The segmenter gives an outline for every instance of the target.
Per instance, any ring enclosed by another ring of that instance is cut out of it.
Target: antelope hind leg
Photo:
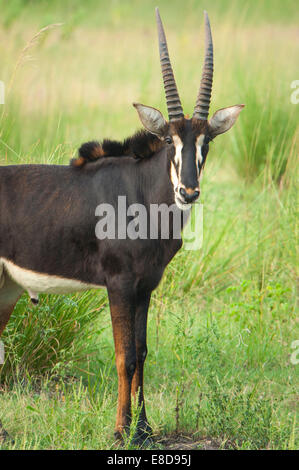
[[[23,289],[8,277],[6,273],[5,274],[3,270],[0,263],[0,337],[14,309],[16,303],[22,293]],[[1,420],[0,421],[0,445],[8,440],[13,441],[9,435],[2,425]]]

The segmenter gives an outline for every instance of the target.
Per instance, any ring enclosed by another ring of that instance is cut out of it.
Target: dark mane
[[[164,142],[162,141],[156,136],[145,130],[140,130],[130,137],[121,142],[108,139],[105,139],[101,142],[93,141],[82,144],[78,151],[78,158],[72,159],[70,163],[73,167],[80,168],[89,163],[105,157],[113,157],[130,156],[137,159],[149,158],[164,146]]]

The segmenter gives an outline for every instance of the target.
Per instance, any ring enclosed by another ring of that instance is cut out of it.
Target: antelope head
[[[217,136],[229,130],[235,122],[244,105],[242,104],[220,109],[208,120],[213,78],[213,45],[210,24],[207,12],[204,12],[205,22],[205,56],[201,80],[193,115],[191,119],[184,116],[183,110],[177,88],[169,56],[165,33],[158,9],[156,7],[156,17],[158,32],[160,59],[169,120],[165,120],[161,112],[155,108],[140,104],[134,104],[143,125],[147,130],[158,137],[171,147],[172,151],[168,153],[171,155],[169,175],[173,186],[175,201],[178,207],[183,210],[190,208],[190,204],[194,203],[200,196],[200,180],[209,149],[209,142]]]

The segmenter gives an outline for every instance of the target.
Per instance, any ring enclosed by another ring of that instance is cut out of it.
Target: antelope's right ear
[[[151,133],[161,137],[165,134],[165,131],[167,127],[167,122],[164,118],[161,112],[155,108],[151,107],[141,104],[137,103],[133,103],[133,105],[136,109],[138,113],[140,119],[142,123],[146,130],[147,130]]]
[[[215,113],[209,121],[209,127],[210,133],[213,138],[220,134],[224,133],[230,129],[234,124],[245,105],[241,104],[242,105],[237,105],[221,109],[215,112]]]

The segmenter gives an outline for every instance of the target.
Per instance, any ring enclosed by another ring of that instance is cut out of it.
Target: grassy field
[[[235,127],[226,135],[220,136],[211,146],[202,187],[202,201],[204,205],[204,242],[201,251],[181,251],[169,266],[162,282],[152,298],[148,335],[149,351],[145,371],[145,389],[149,419],[161,449],[170,436],[182,435],[195,442],[194,447],[201,448],[209,439],[218,448],[257,449],[298,449],[299,364],[292,343],[299,338],[299,321],[296,298],[298,227],[296,223],[298,197],[296,160],[298,155],[298,105],[291,103],[291,83],[298,78],[298,7],[295,1],[262,0],[258,2],[226,0],[208,2],[191,0],[179,1],[51,1],[0,0],[0,79],[6,84],[5,105],[0,105],[0,165],[23,162],[67,163],[83,141],[105,137],[124,138],[140,126],[131,102],[137,101],[166,110],[159,63],[153,7],[158,3],[167,32],[170,52],[185,112],[192,113],[199,84],[203,55],[203,8],[208,10],[213,30],[215,53],[215,73],[212,110],[238,103],[247,104]],[[43,296],[38,307],[32,307],[27,294],[21,298],[2,337],[6,350],[6,362],[0,370],[0,400],[1,420],[15,441],[4,447],[13,449],[114,449],[113,433],[117,396],[117,380],[110,320],[106,293],[91,291],[81,295],[63,296]],[[133,448],[129,436],[124,447]]]

